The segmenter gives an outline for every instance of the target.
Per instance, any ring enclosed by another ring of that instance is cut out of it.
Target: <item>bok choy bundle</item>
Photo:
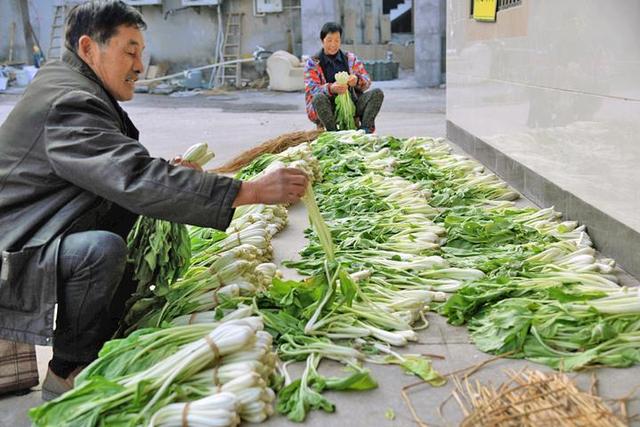
[[[339,94],[335,97],[335,109],[336,123],[338,130],[352,130],[356,129],[355,119],[356,109],[355,105],[351,97],[349,90],[348,89],[345,93]],[[349,74],[343,71],[335,74],[335,79],[336,83],[347,86],[348,87]]]

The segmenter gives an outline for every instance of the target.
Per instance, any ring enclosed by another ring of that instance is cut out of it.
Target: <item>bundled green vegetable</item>
[[[336,124],[339,130],[351,130],[356,129],[355,119],[356,109],[355,105],[351,97],[349,90],[336,96],[335,101],[335,105],[336,109],[335,113],[336,117]],[[335,74],[335,79],[336,83],[347,86],[349,75],[348,73],[343,71]]]
[[[30,410],[29,415],[36,426],[74,426],[89,427],[101,425],[147,425],[154,413],[190,393],[190,387],[181,386],[191,381],[200,372],[220,364],[221,358],[252,348],[256,340],[256,335],[262,327],[261,319],[254,317],[232,320],[216,325],[209,325],[209,330],[199,334],[201,338],[177,346],[174,352],[160,351],[167,356],[142,370],[108,380],[99,375],[87,379],[72,390],[52,401]],[[173,347],[168,334],[164,344]],[[202,330],[207,327],[195,325],[190,328]],[[142,352],[137,352],[141,357],[146,355]],[[114,351],[118,352],[119,346],[115,346]]]
[[[137,288],[135,293],[127,303],[127,317],[119,332],[120,334],[134,324],[147,312],[161,306],[163,296],[168,292],[168,286],[180,277],[188,267],[191,255],[191,245],[189,233],[185,225],[143,216],[140,216],[129,235],[127,241],[129,252],[129,262],[133,265]],[[202,166],[208,162],[214,157],[214,153],[209,150],[206,143],[192,145],[182,156],[182,160]]]
[[[138,283],[136,292],[142,297],[153,294],[162,295],[166,292],[168,285],[177,279],[188,265],[191,254],[191,246],[187,229],[185,225],[146,217],[140,217],[128,237],[129,258],[135,267],[135,278]]]
[[[138,282],[137,293],[142,296],[148,296],[152,290],[156,295],[163,295],[166,291],[168,285],[177,279],[188,265],[191,254],[191,247],[189,235],[186,226],[169,222],[141,216],[128,237],[129,258],[135,269],[135,277]],[[206,142],[190,147],[183,155],[183,160],[202,166],[214,157],[214,153],[209,151]]]

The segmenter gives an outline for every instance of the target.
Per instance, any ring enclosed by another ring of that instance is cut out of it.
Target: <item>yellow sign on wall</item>
[[[479,21],[496,22],[497,0],[473,0],[473,18]]]

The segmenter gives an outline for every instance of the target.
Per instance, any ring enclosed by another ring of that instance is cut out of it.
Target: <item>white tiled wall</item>
[[[498,12],[497,23],[479,23],[469,17],[470,0],[447,0],[447,119],[581,198],[640,231],[640,83],[640,1],[636,0],[523,0],[522,5]]]

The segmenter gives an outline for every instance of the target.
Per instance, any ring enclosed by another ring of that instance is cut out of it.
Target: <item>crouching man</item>
[[[250,183],[207,173],[151,156],[138,139],[138,131],[118,102],[132,99],[135,83],[143,69],[142,61],[144,20],[140,12],[121,1],[91,1],[72,8],[67,16],[64,59],[44,65],[0,129],[0,337],[14,341],[53,346],[53,355],[43,389],[43,398],[48,400],[70,389],[75,376],[83,366],[94,360],[103,343],[112,336],[124,311],[124,303],[136,288],[130,272],[125,270],[127,255],[126,237],[140,214],[169,221],[223,229],[230,223],[236,206],[257,203],[293,203],[302,196],[307,184],[307,175],[295,169],[280,169]],[[54,332],[54,306],[57,302],[58,306]]]

